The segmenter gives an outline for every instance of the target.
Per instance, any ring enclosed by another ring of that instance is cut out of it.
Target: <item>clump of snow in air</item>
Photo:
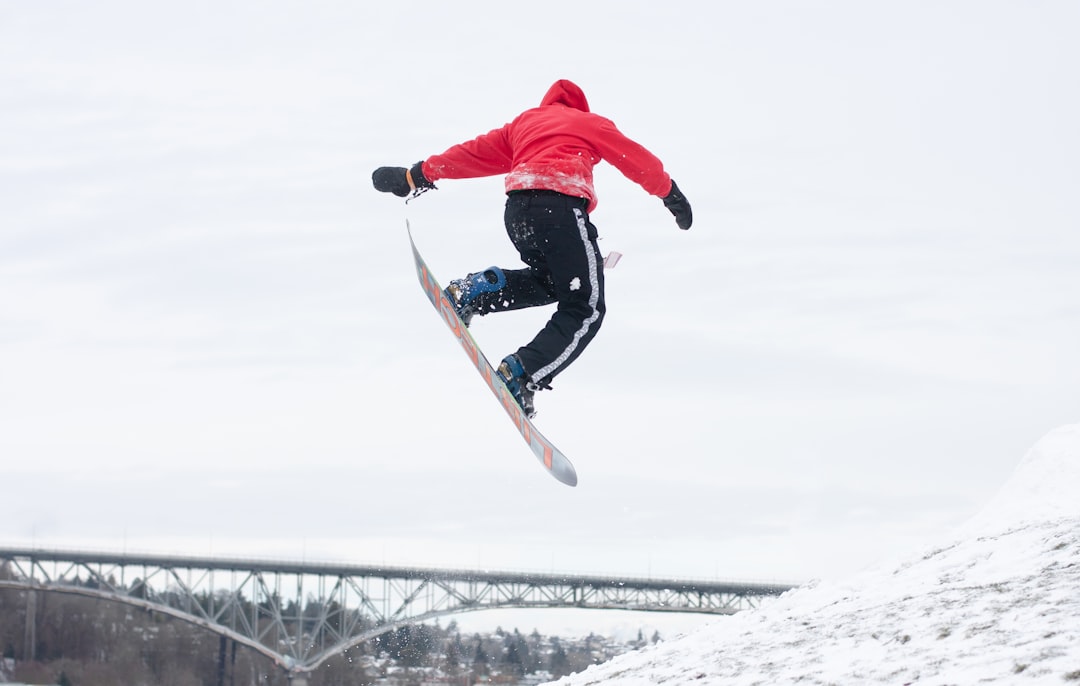
[[[839,582],[816,582],[792,591],[761,608],[722,618],[695,632],[563,678],[559,686],[683,684],[733,686],[759,684],[1031,684],[1080,685],[1080,423],[1052,430],[1029,451],[999,493],[962,527],[905,560],[882,563]]]

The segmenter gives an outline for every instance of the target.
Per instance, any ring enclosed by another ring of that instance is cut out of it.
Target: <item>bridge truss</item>
[[[27,549],[0,549],[0,588],[28,591],[28,606],[39,591],[75,594],[131,605],[173,617],[207,629],[261,653],[294,676],[308,673],[328,658],[395,628],[457,613],[498,608],[580,608],[728,614],[758,606],[762,600],[788,591],[791,586],[779,585],[573,575],[324,564],[245,559],[206,558]]]

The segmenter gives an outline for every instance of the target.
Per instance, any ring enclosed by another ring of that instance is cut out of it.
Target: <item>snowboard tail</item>
[[[521,435],[543,467],[557,480],[569,486],[577,486],[577,472],[568,458],[537,430],[510,393],[457,313],[418,251],[407,220],[407,228],[420,284],[429,300],[458,340],[466,354],[489,388],[499,401]]]

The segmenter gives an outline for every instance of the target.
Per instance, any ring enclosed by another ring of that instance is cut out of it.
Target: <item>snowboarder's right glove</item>
[[[692,223],[692,212],[689,202],[679,189],[672,179],[671,190],[668,195],[663,198],[663,203],[675,217],[676,222],[680,229],[686,230],[690,228]]]
[[[413,165],[410,170],[403,167],[380,167],[373,172],[372,179],[375,189],[381,192],[389,192],[399,197],[407,197],[410,193],[417,194],[436,187],[422,173],[422,161]]]

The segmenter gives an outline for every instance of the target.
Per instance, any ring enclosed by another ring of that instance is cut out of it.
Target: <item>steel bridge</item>
[[[306,683],[305,675],[328,658],[395,628],[455,613],[500,608],[585,608],[719,614],[729,614],[758,606],[761,601],[791,589],[785,585],[575,575],[308,563],[236,558],[214,558],[33,549],[0,549],[0,589],[16,589],[27,593],[27,636],[30,641],[36,592],[76,594],[130,605],[186,621],[253,649],[286,670],[296,684]]]

